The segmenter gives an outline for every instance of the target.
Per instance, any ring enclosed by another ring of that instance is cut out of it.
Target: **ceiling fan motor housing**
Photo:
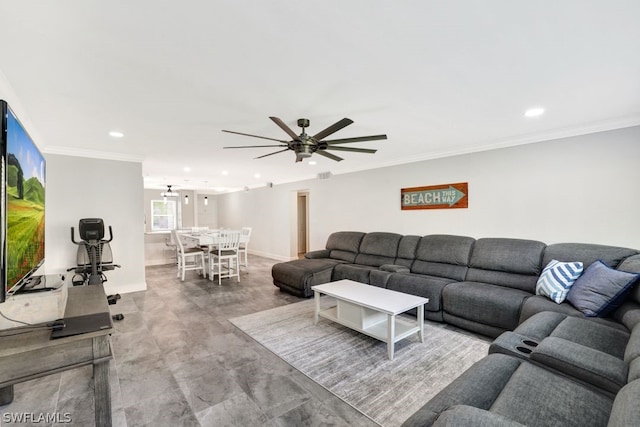
[[[315,151],[313,146],[304,144],[300,144],[296,147],[295,151],[298,158],[310,158],[314,151]]]

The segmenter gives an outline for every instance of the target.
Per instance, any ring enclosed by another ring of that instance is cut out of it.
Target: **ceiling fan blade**
[[[322,141],[330,145],[352,143],[368,141],[379,140],[386,140],[388,136],[384,135],[377,135],[358,137],[339,139]]]
[[[378,150],[374,149],[359,148],[347,147],[333,146],[328,146],[325,150],[349,151],[353,152],[366,153],[374,154]]]
[[[283,130],[293,139],[291,140],[300,141],[300,139],[298,135],[294,133],[294,131],[289,128],[280,118],[272,116],[268,117],[275,123]]]
[[[328,158],[336,161],[340,161],[344,159],[342,158],[327,152],[323,150],[317,150],[315,153]]]
[[[286,148],[286,149],[274,152],[264,155],[255,158],[253,159],[258,159],[262,158],[276,154],[284,152],[289,150],[289,148]]]
[[[282,145],[250,145],[248,146],[232,146],[222,147],[224,149],[247,148],[255,148],[274,147],[285,147]]]
[[[278,139],[261,136],[244,133],[233,131],[226,130],[222,130],[223,132],[235,134],[252,137],[280,142],[288,145],[288,141],[280,140]]]
[[[352,119],[344,118],[339,121],[320,132],[313,136],[314,139],[318,141],[322,140],[324,138],[353,123]]]

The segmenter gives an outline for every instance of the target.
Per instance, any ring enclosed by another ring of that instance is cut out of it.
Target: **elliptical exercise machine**
[[[85,218],[79,220],[78,229],[81,241],[79,242],[75,240],[75,232],[74,227],[71,227],[71,241],[78,246],[77,257],[77,266],[69,268],[67,271],[73,271],[75,274],[72,279],[72,285],[77,286],[102,284],[108,280],[103,272],[114,270],[121,266],[114,263],[110,243],[113,239],[112,227],[109,225],[109,238],[105,241],[104,224],[103,218]],[[106,296],[110,305],[116,304],[121,295],[118,294]],[[125,317],[121,314],[112,315],[113,320],[121,320]]]

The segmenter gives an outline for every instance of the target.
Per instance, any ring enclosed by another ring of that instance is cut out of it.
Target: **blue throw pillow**
[[[554,259],[545,267],[536,284],[536,294],[546,296],[558,304],[562,303],[566,299],[571,287],[583,271],[583,262],[561,262]]]
[[[566,299],[576,308],[589,317],[604,317],[621,304],[624,297],[631,288],[634,283],[640,278],[640,274],[633,273],[612,269],[600,260],[590,265],[584,272],[575,282]]]

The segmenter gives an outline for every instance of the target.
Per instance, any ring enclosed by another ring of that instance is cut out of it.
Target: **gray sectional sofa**
[[[405,426],[522,426],[621,426],[640,425],[640,319],[640,285],[618,293],[602,316],[588,316],[568,302],[556,303],[546,296],[535,295],[536,285],[544,268],[553,260],[583,263],[585,272],[592,264],[602,264],[617,274],[640,273],[640,250],[593,244],[562,243],[550,244],[532,240],[497,238],[475,238],[447,235],[409,236],[383,232],[365,233],[346,231],[331,234],[324,250],[307,253],[304,259],[275,264],[272,270],[274,284],[282,290],[306,297],[312,296],[311,286],[341,279],[347,279],[430,298],[425,310],[425,318],[448,323],[495,338],[487,356],[451,383],[405,422]],[[596,285],[606,288],[607,277],[594,276]]]

